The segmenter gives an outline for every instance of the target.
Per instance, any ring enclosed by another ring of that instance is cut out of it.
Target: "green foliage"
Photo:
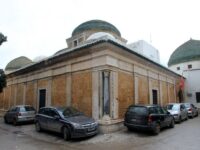
[[[6,87],[6,76],[3,70],[1,68],[0,70],[0,94],[2,92],[4,87]]]
[[[7,37],[5,36],[1,33],[0,34],[0,45],[4,42],[8,41],[7,40]]]

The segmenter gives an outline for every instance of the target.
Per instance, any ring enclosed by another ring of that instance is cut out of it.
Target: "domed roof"
[[[113,25],[105,21],[99,20],[90,20],[92,21],[88,21],[81,24],[77,27],[76,27],[72,33],[72,36],[76,35],[88,30],[94,30],[92,29],[103,31],[109,31],[113,32],[119,36],[121,36],[121,34],[117,28]]]
[[[98,32],[94,33],[87,38],[87,40],[97,39],[102,37],[107,36],[111,38],[111,39],[115,39],[116,38],[112,35],[108,33],[104,32]]]
[[[27,65],[33,62],[28,58],[23,56],[16,58],[9,62],[6,67],[5,70],[15,70]]]
[[[189,61],[198,60],[200,60],[200,42],[199,40],[195,40],[191,39],[190,40],[186,42],[180,46],[174,51],[170,57],[168,64],[168,66],[170,66],[181,63]]]

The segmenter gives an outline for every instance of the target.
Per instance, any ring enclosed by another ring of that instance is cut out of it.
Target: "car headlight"
[[[76,123],[72,123],[73,127],[77,129],[83,129],[83,126],[80,124]]]

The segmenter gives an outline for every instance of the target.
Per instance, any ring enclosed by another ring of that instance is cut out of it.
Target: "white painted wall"
[[[143,40],[139,40],[139,41],[129,44],[128,47],[132,49],[132,50],[137,52],[145,56],[158,63],[160,63],[160,60],[159,51],[154,47],[145,41]]]
[[[197,106],[199,109],[200,107],[200,103],[196,103],[196,92],[200,92],[200,61],[191,61],[183,63],[182,63],[171,66],[168,68],[175,72],[185,77],[186,78],[185,83],[185,89],[184,87],[185,93],[185,101],[187,102],[191,102]],[[192,65],[192,68],[190,69],[188,69],[188,65]],[[180,70],[177,70],[177,67],[180,67]]]

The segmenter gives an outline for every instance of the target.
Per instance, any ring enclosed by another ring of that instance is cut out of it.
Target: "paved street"
[[[0,120],[0,150],[69,150],[71,149],[76,150],[80,150],[84,149],[91,150],[95,149],[96,150],[108,149],[123,150],[129,149],[134,150],[200,150],[200,117],[191,119],[180,124],[176,124],[175,129],[165,129],[157,136],[152,135],[147,133],[135,132],[129,132],[125,129],[119,132],[114,133],[110,134],[100,134],[91,138],[81,139],[76,140],[64,141],[60,135],[45,132],[39,133],[35,132],[34,125],[29,124],[25,125],[17,126],[8,125],[4,124],[2,118]]]

